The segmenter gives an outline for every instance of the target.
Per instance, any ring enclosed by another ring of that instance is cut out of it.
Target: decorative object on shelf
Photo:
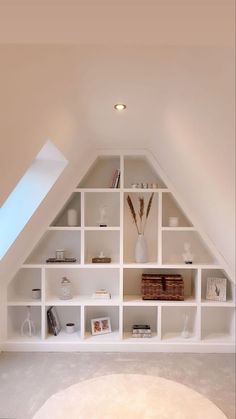
[[[75,258],[66,258],[62,260],[61,259],[53,258],[48,258],[46,261],[46,263],[75,263],[77,259]]]
[[[189,338],[190,337],[189,326],[189,315],[185,314],[184,317],[184,324],[183,329],[181,333],[181,336],[185,339]]]
[[[158,188],[158,184],[156,183],[151,183],[150,186],[151,189],[157,189]]]
[[[51,306],[47,311],[47,315],[49,332],[55,336],[57,336],[61,330],[61,327],[58,315],[55,307]]]
[[[113,176],[111,184],[111,188],[117,188],[119,187],[120,177],[120,170],[118,169],[116,169]]]
[[[35,335],[36,334],[36,330],[35,325],[32,319],[31,318],[31,306],[28,306],[26,307],[27,311],[27,315],[26,319],[22,322],[21,329],[21,335],[23,336],[27,336],[31,337]]]
[[[38,300],[42,299],[41,298],[41,289],[39,288],[34,288],[33,290],[32,288],[31,294],[33,299]]]
[[[224,278],[209,277],[208,279],[207,277],[207,282],[206,299],[210,300],[221,301],[226,301],[226,292],[227,280],[228,279]]]
[[[105,317],[101,318],[91,319],[91,331],[92,335],[97,335],[109,333],[111,332],[111,325],[110,318],[108,317]]]
[[[152,336],[151,328],[150,325],[144,324],[134,324],[132,330],[132,337],[135,338],[151,338]]]
[[[111,263],[111,258],[109,257],[104,256],[104,253],[101,251],[98,257],[96,257],[92,258],[92,263]]]
[[[96,292],[92,294],[92,298],[95,299],[109,299],[111,298],[111,294],[105,289],[98,289],[95,291]]]
[[[56,250],[56,259],[59,260],[64,260],[65,258],[65,253],[64,249],[60,249]]]
[[[148,260],[148,252],[147,243],[145,238],[143,234],[139,234],[136,241],[135,250],[135,262],[138,263],[146,263]]]
[[[185,264],[192,264],[193,262],[194,255],[191,252],[191,244],[187,242],[185,242],[184,245],[184,253],[182,254],[183,258]]]
[[[64,277],[63,277],[61,282],[60,291],[60,299],[65,300],[72,299],[72,296],[71,283],[68,278]]]
[[[78,224],[78,213],[76,209],[72,208],[71,208],[67,210],[67,225],[70,226],[77,226]]]
[[[103,227],[107,227],[108,225],[108,206],[102,206],[100,207],[99,208],[99,218],[97,222],[98,226]]]
[[[184,301],[184,282],[182,276],[177,274],[170,274],[166,275],[156,274],[147,274],[143,273],[142,275],[141,288],[142,300],[163,300],[180,301]]]
[[[138,263],[146,263],[148,260],[148,255],[147,244],[144,235],[146,225],[150,212],[152,204],[154,193],[152,193],[149,199],[146,210],[145,212],[145,202],[144,197],[139,197],[139,203],[138,218],[131,199],[129,195],[127,197],[127,201],[131,214],[132,218],[137,230],[138,236],[135,248],[135,261]]]
[[[169,227],[177,227],[179,225],[179,221],[178,217],[170,216],[169,219]]]
[[[66,326],[66,332],[69,334],[71,334],[75,332],[75,324],[73,323],[67,323]]]

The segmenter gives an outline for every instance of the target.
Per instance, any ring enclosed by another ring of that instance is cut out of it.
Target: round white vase
[[[138,263],[146,263],[148,260],[148,254],[147,243],[145,238],[143,234],[139,234],[137,238],[135,249],[135,262]]]

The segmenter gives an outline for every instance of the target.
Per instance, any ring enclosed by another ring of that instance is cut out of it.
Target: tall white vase
[[[139,234],[137,238],[135,249],[135,259],[136,263],[146,263],[148,260],[148,252],[146,240],[143,234]]]

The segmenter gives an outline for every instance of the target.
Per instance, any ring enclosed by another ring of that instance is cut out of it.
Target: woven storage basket
[[[184,283],[183,279],[181,275],[169,275],[147,274],[142,274],[142,280],[141,291],[143,300],[169,300],[180,301],[184,300]]]

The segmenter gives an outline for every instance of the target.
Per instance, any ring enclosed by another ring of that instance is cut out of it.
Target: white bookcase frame
[[[3,350],[42,351],[139,351],[214,352],[235,352],[235,286],[217,251],[196,225],[191,224],[192,218],[190,214],[185,215],[174,192],[163,173],[152,156],[147,151],[111,152],[109,150],[98,153],[97,159],[79,183],[83,186],[74,188],[71,192],[70,198],[49,226],[46,233],[50,239],[50,250],[58,247],[54,235],[61,240],[66,236],[69,243],[76,236],[79,241],[79,248],[74,244],[78,261],[70,264],[47,264],[37,251],[37,245],[8,286],[6,339],[3,343]],[[127,263],[124,244],[127,235],[133,234],[132,220],[129,213],[124,216],[127,193],[132,194],[150,193],[155,192],[157,202],[156,213],[151,216],[156,218],[156,258],[152,263],[138,264],[133,261]],[[150,271],[182,273],[188,289],[194,287],[194,292],[189,294],[184,301],[143,301],[134,278],[135,274],[140,281],[142,272]],[[113,211],[117,211],[113,225],[104,228],[97,226],[92,215],[92,226],[86,220],[86,196],[92,203],[92,195],[99,194],[107,194],[111,203],[113,194],[119,195],[119,203]],[[167,253],[172,246],[163,246],[163,240],[168,236],[168,244],[173,240],[175,251],[184,246],[181,237],[195,237],[198,233],[205,247],[199,250],[199,254],[206,252],[210,263],[203,263],[200,259],[190,266],[175,260]],[[227,302],[210,301],[205,299],[206,281],[209,272],[209,276],[227,277]],[[96,244],[102,236],[115,253],[111,264],[92,264],[87,247],[93,243],[93,252],[97,252]],[[159,182],[160,188],[152,189],[134,188],[124,183],[126,179],[124,171],[130,160],[132,166],[128,178],[134,179],[134,169],[137,161],[137,181],[142,182],[142,173],[138,169],[139,163],[150,181],[154,172],[153,183]],[[33,338],[20,336],[19,323],[26,312],[26,306],[31,306],[39,326],[37,336]],[[111,319],[112,333],[92,337],[89,328],[90,318],[108,315]],[[188,225],[172,227],[163,224],[163,212],[169,200],[172,207],[178,202],[178,212]],[[49,335],[47,324],[47,308],[53,305],[58,309],[63,329],[58,336]],[[149,339],[132,339],[131,334],[131,323],[148,322],[153,325],[153,337]],[[60,278],[67,274],[76,290],[73,299],[64,301],[59,299],[58,290]],[[79,226],[67,227],[63,211],[67,210],[70,200],[75,203],[77,209],[80,202]],[[96,288],[100,284],[113,291],[110,300],[95,300],[91,298],[92,283]],[[188,314],[192,333],[187,340],[181,336],[184,314]],[[109,188],[115,168],[120,168],[120,183],[117,189]],[[37,285],[41,290],[41,300],[34,300],[30,297],[29,290]],[[70,335],[65,332],[65,322],[70,320],[76,322],[76,332]],[[129,229],[124,235],[124,222],[130,217]],[[97,161],[101,178],[96,178],[96,167]],[[126,290],[133,287],[135,294],[126,294]],[[91,179],[96,183],[93,188]],[[111,179],[107,179],[109,170]],[[44,235],[40,243],[46,240]],[[213,321],[217,317],[217,326]],[[167,259],[163,264],[163,256]],[[88,294],[85,292],[87,283]],[[166,199],[167,192],[170,198]]]

